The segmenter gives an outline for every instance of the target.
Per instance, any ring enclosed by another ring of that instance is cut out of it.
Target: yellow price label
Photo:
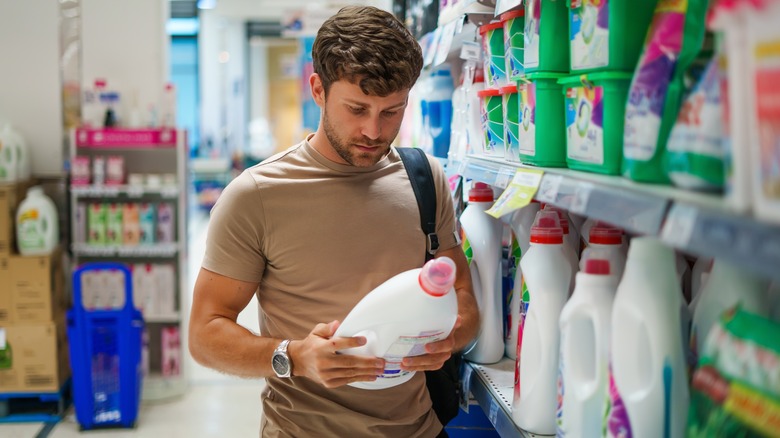
[[[494,204],[486,213],[496,218],[499,218],[507,214],[520,209],[528,205],[533,199],[538,189],[542,179],[543,171],[534,169],[518,169],[508,186]]]

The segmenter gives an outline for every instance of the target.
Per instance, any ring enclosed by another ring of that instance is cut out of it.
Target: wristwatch
[[[289,378],[291,375],[291,371],[292,365],[287,350],[290,340],[288,339],[281,342],[275,350],[272,356],[272,367],[278,378]]]

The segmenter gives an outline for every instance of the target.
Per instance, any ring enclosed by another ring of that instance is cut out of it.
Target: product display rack
[[[143,379],[142,400],[159,400],[181,395],[187,388],[186,370],[183,359],[184,353],[180,348],[180,374],[173,376],[162,375],[160,334],[163,327],[177,326],[181,337],[184,329],[181,309],[185,308],[183,301],[188,294],[183,293],[187,283],[186,185],[188,178],[186,167],[188,149],[186,131],[164,128],[134,129],[79,129],[71,130],[71,164],[76,156],[97,157],[120,156],[124,161],[125,175],[134,174],[175,175],[175,182],[169,181],[165,184],[143,185],[108,185],[104,184],[74,185],[70,188],[72,239],[71,249],[75,267],[84,262],[99,261],[112,261],[129,264],[146,263],[161,263],[174,265],[176,311],[172,314],[155,314],[144,317],[149,336],[150,372]],[[75,217],[78,203],[132,203],[169,203],[173,205],[175,234],[173,242],[130,245],[93,245],[76,239],[86,233],[76,231],[79,224]]]
[[[776,281],[780,281],[780,226],[772,225],[739,212],[720,196],[688,191],[666,186],[641,184],[619,177],[595,174],[560,168],[538,168],[502,160],[479,157],[468,157],[460,162],[452,163],[450,171],[501,188],[507,187],[518,169],[542,169],[544,173],[536,197],[541,202],[549,203],[577,214],[608,222],[635,234],[656,236],[672,247],[697,256],[719,257]]]
[[[533,434],[519,429],[512,420],[511,409],[514,387],[514,360],[505,357],[496,364],[483,365],[474,363],[468,363],[465,379],[472,395],[477,401],[500,436],[505,438],[512,437],[521,437],[525,438],[546,437],[546,435]]]

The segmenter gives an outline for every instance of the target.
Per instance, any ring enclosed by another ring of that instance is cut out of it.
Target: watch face
[[[280,376],[286,375],[289,371],[289,363],[286,357],[278,354],[273,356],[272,362],[272,366],[276,374]]]

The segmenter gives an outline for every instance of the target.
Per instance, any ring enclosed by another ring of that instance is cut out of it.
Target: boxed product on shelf
[[[81,186],[90,184],[91,180],[91,159],[87,156],[77,156],[72,159],[71,168],[71,184]]]
[[[28,323],[0,324],[0,393],[33,392],[58,392],[71,373],[68,361],[68,346],[65,327],[64,317],[56,321]]]
[[[88,230],[87,237],[89,245],[106,245],[107,205],[100,203],[93,203],[89,205],[87,222]]]
[[[6,292],[11,290],[11,285],[12,283],[10,273],[8,256],[0,255],[0,291],[4,291],[0,295],[0,324],[10,321],[11,305],[11,294]]]
[[[570,8],[569,14],[570,60],[572,73],[580,73],[607,70],[632,71],[637,63],[654,10],[657,1],[614,0],[605,1],[574,0],[566,3]]]
[[[538,72],[558,72],[569,73],[568,26],[568,14],[567,1],[525,0],[525,28],[524,63],[525,73]]]
[[[166,377],[176,376],[181,373],[181,343],[179,326],[167,326],[162,328],[161,333],[161,355],[162,375]]]
[[[174,206],[172,203],[164,202],[157,205],[157,242],[162,243],[172,243],[175,239],[175,228],[176,224],[174,214]]]
[[[62,253],[59,248],[48,255],[42,256],[22,256],[12,255],[7,258],[10,281],[10,303],[9,320],[15,323],[44,322],[55,320],[61,317],[68,305],[66,296],[64,292],[64,276],[62,264]]]
[[[631,73],[615,72],[600,72],[566,77],[559,80],[559,84],[563,85],[565,94],[566,128],[566,161],[569,168],[599,173],[620,175],[623,150],[623,133],[626,102],[631,79]]]
[[[115,203],[106,204],[106,244],[111,245],[123,245],[123,209],[121,204]]]
[[[151,244],[155,243],[156,233],[155,227],[156,215],[156,209],[154,204],[148,203],[141,203],[139,206],[139,217],[140,231],[139,242],[142,244]]]
[[[140,241],[140,236],[141,232],[140,225],[140,219],[139,204],[135,203],[125,203],[123,206],[123,239],[124,245],[137,245]]]
[[[566,167],[566,151],[564,97],[562,93],[562,86],[557,82],[564,75],[553,73],[533,73],[526,76],[527,80],[518,82],[519,139],[520,161],[527,164],[551,167]]]
[[[106,163],[106,184],[111,185],[120,185],[125,183],[125,164],[124,157],[114,155],[116,156],[108,156]]]

